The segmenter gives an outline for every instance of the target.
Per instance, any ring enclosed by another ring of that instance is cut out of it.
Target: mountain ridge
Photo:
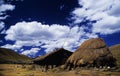
[[[19,54],[16,52],[10,49],[2,48],[0,48],[0,63],[31,63],[31,61],[32,59],[24,55],[20,54]]]

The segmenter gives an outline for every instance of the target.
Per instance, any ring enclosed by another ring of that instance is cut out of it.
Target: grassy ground
[[[54,70],[46,72],[41,72],[39,67],[33,68],[33,66],[31,65],[25,65],[25,66],[18,64],[0,64],[0,76],[120,76],[120,72],[105,72],[93,70],[79,70],[65,71],[54,71],[56,70],[52,71]]]
[[[0,76],[40,76],[44,76],[44,74],[39,72],[39,71],[29,69],[31,68],[31,65],[25,65],[25,67],[19,64],[0,64]],[[43,75],[41,75],[41,74],[42,74]]]

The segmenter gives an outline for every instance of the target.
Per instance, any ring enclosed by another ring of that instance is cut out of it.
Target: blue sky
[[[93,0],[46,0],[0,0],[0,46],[6,48],[12,49],[21,54],[27,55],[31,57],[35,57],[46,53],[50,53],[53,49],[62,47],[66,49],[74,52],[81,43],[88,39],[93,38],[99,37],[104,39],[104,40],[108,46],[114,45],[120,43],[120,23],[119,25],[120,19],[120,1],[118,0],[101,0],[97,1]]]

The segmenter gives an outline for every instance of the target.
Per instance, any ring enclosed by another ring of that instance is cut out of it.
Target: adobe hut
[[[39,57],[33,60],[35,61],[32,61],[36,64],[37,64],[47,69],[47,67],[48,69],[50,65],[52,69],[55,65],[56,67],[64,64],[65,64],[65,63],[68,58],[68,57],[73,53],[69,51],[62,48],[61,48],[59,49],[58,49],[54,51],[49,54],[44,55]]]
[[[69,57],[65,64],[65,68],[68,68],[69,66],[69,70],[72,68],[87,66],[92,67],[98,67],[109,66],[111,67],[115,65],[116,63],[115,57],[114,59],[111,53],[103,40],[99,38],[92,38],[94,39],[90,39],[82,43],[80,47]]]

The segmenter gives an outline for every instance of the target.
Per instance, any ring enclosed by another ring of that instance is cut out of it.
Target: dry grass
[[[41,72],[39,67],[34,68],[32,65],[25,65],[25,67],[21,66],[23,65],[17,64],[0,64],[0,76],[120,76],[120,72],[104,72],[93,70],[88,70],[82,69],[84,70],[79,70],[65,71],[57,71],[55,72],[54,70],[54,72],[51,70],[47,72]]]
[[[39,72],[39,71],[33,70],[31,69],[30,71],[31,65],[25,65],[25,67],[19,64],[0,64],[0,76],[46,76],[44,74]]]

